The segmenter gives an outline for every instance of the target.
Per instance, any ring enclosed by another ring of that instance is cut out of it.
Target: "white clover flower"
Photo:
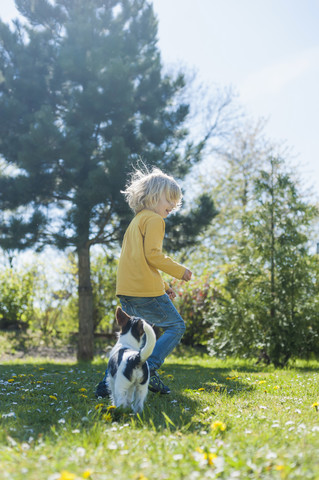
[[[86,449],[83,447],[78,447],[76,450],[77,455],[80,457],[84,457],[86,453]]]
[[[176,461],[181,460],[185,457],[184,456],[183,454],[175,454],[173,457],[173,459]]]
[[[275,459],[277,458],[277,454],[274,452],[271,451],[267,453],[266,458],[266,459],[271,460],[271,459]]]
[[[7,414],[2,414],[2,418],[9,418],[11,417],[16,418],[16,416],[15,412],[10,412]]]
[[[112,443],[108,444],[108,449],[112,450],[116,450],[118,447],[116,443],[114,442],[110,442]]]

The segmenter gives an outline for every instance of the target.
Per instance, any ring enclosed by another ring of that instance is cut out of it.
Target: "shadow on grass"
[[[213,368],[196,364],[192,365],[189,364],[171,363],[165,366],[165,371],[161,375],[162,380],[171,388],[171,395],[149,394],[142,417],[143,425],[148,425],[156,430],[160,430],[164,428],[168,428],[172,430],[189,431],[195,431],[200,428],[204,428],[212,423],[212,419],[217,415],[216,404],[218,400],[226,396],[241,395],[245,392],[253,390],[253,387],[238,376],[231,376],[232,368]]]
[[[213,392],[221,394],[225,393],[240,394],[241,390],[246,390],[251,387],[247,382],[243,381],[240,376],[233,376],[232,371],[233,369],[229,367],[221,368],[216,368],[198,365],[180,364],[171,364],[167,367],[168,375],[168,379],[170,372],[173,376],[172,388],[180,392],[187,390],[200,391]],[[245,370],[246,373],[251,370]]]
[[[305,361],[303,363],[305,364],[301,365],[297,364],[299,363],[293,363],[293,362],[286,367],[284,368],[287,370],[293,370],[297,372],[305,373],[310,372],[318,373],[319,371],[318,361],[308,361],[310,362]]]
[[[5,442],[9,437],[15,441],[28,441],[29,437],[36,438],[43,436],[58,436],[63,430],[74,431],[90,430],[95,425],[102,422],[104,426],[111,426],[114,421],[121,423],[133,422],[137,426],[159,430],[169,428],[175,429],[192,428],[192,419],[205,408],[213,411],[214,399],[216,395],[235,395],[250,387],[241,381],[229,378],[230,369],[217,369],[195,365],[183,364],[168,364],[162,376],[171,389],[171,395],[149,394],[140,421],[130,414],[109,410],[111,418],[104,417],[111,400],[95,398],[95,386],[103,377],[105,364],[58,363],[40,362],[30,360],[26,363],[9,363],[0,366],[0,439]],[[103,408],[96,409],[97,405],[103,403]]]
[[[157,431],[167,428],[180,431],[195,430],[202,423],[216,416],[216,404],[225,397],[246,395],[255,388],[245,378],[246,374],[264,372],[263,367],[232,363],[228,363],[225,367],[212,367],[200,364],[201,360],[197,358],[192,364],[190,358],[184,363],[168,363],[164,368],[160,378],[171,387],[171,395],[148,394],[145,407],[140,419],[130,413],[109,409],[110,399],[95,399],[95,387],[103,377],[106,362],[89,364],[73,363],[51,363],[47,361],[28,360],[24,363],[11,363],[0,365],[0,442],[28,441],[31,437],[35,439],[46,436],[53,439],[65,431],[79,433],[96,428],[111,428],[114,422],[120,424],[131,423],[136,428],[145,428]],[[293,368],[303,371],[318,371],[318,366],[297,365]],[[102,408],[95,408],[101,403]]]
[[[35,438],[48,435],[57,435],[66,428],[72,430],[89,428],[92,424],[89,411],[94,412],[95,406],[97,402],[94,395],[95,385],[100,378],[102,371],[96,365],[76,363],[53,363],[28,360],[24,363],[17,363],[0,365],[0,441],[8,437],[20,441],[27,441],[30,437]]]

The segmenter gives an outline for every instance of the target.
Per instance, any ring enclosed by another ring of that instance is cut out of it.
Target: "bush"
[[[273,293],[270,289],[267,271],[263,274],[258,273],[253,264],[243,266],[239,269],[237,265],[227,267],[224,277],[223,293],[210,308],[210,316],[213,332],[213,336],[209,343],[209,350],[212,355],[220,357],[231,356],[240,356],[246,358],[258,358],[268,363],[272,363],[277,367],[285,366],[290,358],[308,358],[319,353],[319,303],[317,278],[319,278],[319,268],[317,260],[308,256],[299,260],[299,265],[295,264],[291,270],[290,281],[288,275],[281,277],[279,270],[276,279],[277,290]]]
[[[78,270],[76,258],[73,254],[69,254],[59,272],[57,281],[52,286],[43,273],[39,282],[37,293],[37,304],[38,304],[32,324],[33,328],[41,330],[44,335],[56,335],[65,337],[78,331],[78,301],[77,278]],[[94,332],[111,332],[113,329],[115,307],[117,303],[115,291],[117,262],[115,258],[105,253],[101,253],[91,257],[91,279],[93,294],[93,304]]]
[[[91,262],[91,277],[93,292],[93,311],[94,331],[97,332],[110,333],[114,330],[115,324],[115,308],[118,303],[118,300],[115,294],[116,288],[117,260],[111,255],[104,253],[94,256]]]
[[[26,329],[31,321],[34,311],[35,283],[35,276],[36,274],[34,268],[28,270],[23,272],[8,267],[0,273],[0,328],[7,330],[11,330]]]
[[[212,329],[211,320],[209,314],[211,303],[215,301],[219,294],[217,289],[212,285],[212,280],[209,276],[205,276],[194,282],[180,284],[174,280],[169,283],[176,292],[177,296],[174,302],[176,307],[186,324],[186,330],[182,339],[182,343],[189,346],[206,345],[212,334]]]

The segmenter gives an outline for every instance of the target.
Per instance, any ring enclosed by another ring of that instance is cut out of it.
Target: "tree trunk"
[[[93,299],[90,272],[90,257],[89,246],[79,246],[77,250],[78,256],[78,283],[79,305],[79,331],[77,356],[78,360],[85,361],[89,361],[93,359],[94,353],[93,320]]]

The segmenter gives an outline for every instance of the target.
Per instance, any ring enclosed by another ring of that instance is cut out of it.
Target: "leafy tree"
[[[22,271],[24,272],[9,267],[0,272],[0,328],[12,330],[25,329],[27,328],[32,318],[34,310],[35,284],[35,277],[36,273],[33,268]]]
[[[41,255],[37,254],[33,255],[37,271],[35,298],[35,305],[34,314],[30,326],[33,331],[40,331],[45,341],[50,341],[53,339],[69,337],[71,332],[76,332],[76,327],[78,319],[78,301],[76,276],[77,268],[77,263],[74,254],[70,253],[67,256],[54,264],[49,266],[48,260]]]
[[[93,297],[93,303],[94,309],[93,313],[94,327],[94,331],[99,330],[105,332],[105,330],[112,332],[115,326],[115,322],[114,309],[118,302],[114,295],[116,287],[116,282],[117,262],[115,258],[106,252],[95,255],[92,264],[92,275]]]
[[[252,207],[254,183],[257,172],[261,169],[270,150],[270,146],[264,135],[264,123],[261,119],[255,124],[244,122],[233,130],[232,137],[225,146],[216,153],[210,169],[204,171],[198,179],[198,183],[203,191],[211,195],[219,215],[201,236],[203,246],[206,250],[205,254],[209,259],[211,264],[216,268],[222,264],[229,262],[237,249],[245,240],[243,233],[243,218],[246,212]],[[193,255],[196,259],[196,250]],[[203,257],[202,251],[199,256]]]
[[[261,170],[255,180],[254,197],[254,208],[245,214],[243,221],[246,242],[239,246],[231,264],[226,267],[223,299],[214,305],[212,313],[214,328],[214,337],[211,343],[211,350],[216,353],[248,355],[252,356],[259,352],[260,356],[277,366],[284,366],[291,357],[306,356],[313,352],[318,352],[319,325],[318,318],[319,309],[318,282],[319,267],[318,262],[308,251],[308,242],[311,224],[318,215],[318,210],[303,199],[290,175],[286,173],[282,159],[274,157],[268,157],[268,170]]]
[[[163,75],[160,54],[157,48],[157,22],[151,4],[143,0],[16,0],[16,6],[25,19],[25,23],[15,22],[12,28],[0,21],[0,111],[0,153],[12,171],[0,178],[0,204],[2,215],[0,226],[0,245],[6,249],[24,249],[36,246],[39,250],[48,243],[61,249],[74,248],[78,257],[79,338],[78,359],[89,359],[93,358],[93,301],[90,262],[90,248],[99,243],[111,246],[120,240],[131,215],[120,193],[126,183],[126,177],[140,156],[148,166],[156,165],[181,180],[200,159],[208,137],[216,132],[215,126],[198,142],[191,141],[185,123],[189,114],[189,104],[178,100],[185,86],[183,74],[173,76]],[[203,196],[197,211],[206,213],[198,227],[208,224],[215,214],[213,202]],[[195,240],[197,233],[188,228],[188,241]],[[189,224],[186,219],[181,226]]]

